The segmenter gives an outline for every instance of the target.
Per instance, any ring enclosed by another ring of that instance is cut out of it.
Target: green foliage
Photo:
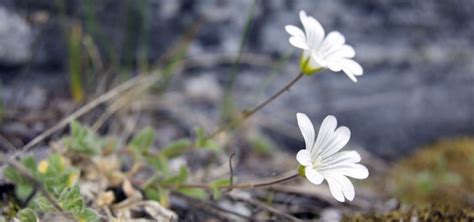
[[[191,141],[187,139],[181,139],[172,143],[164,148],[160,151],[161,154],[168,159],[174,158],[181,155],[191,147],[192,145]]]
[[[218,179],[213,181],[209,184],[211,188],[213,196],[216,199],[220,199],[221,195],[222,197],[221,187],[230,185],[230,179],[225,178],[223,179]]]
[[[7,179],[16,184],[15,191],[16,196],[21,200],[25,201],[27,197],[30,196],[33,191],[33,188],[31,182],[26,178],[21,175],[17,170],[12,167],[9,167],[5,168],[3,173]],[[35,160],[31,157],[26,157],[21,161],[22,165],[30,171],[33,175],[37,175]]]
[[[154,138],[155,133],[153,129],[148,127],[139,132],[132,140],[129,144],[129,146],[132,150],[138,154],[145,155],[149,154],[149,149],[153,146]]]
[[[79,191],[79,187],[71,182],[71,179],[80,172],[72,168],[66,169],[63,157],[58,154],[51,154],[47,160],[43,160],[37,165],[32,157],[26,157],[21,162],[22,164],[36,180],[43,184],[45,188],[58,202],[65,212],[71,213],[77,219],[84,219],[84,221],[93,221],[97,218],[97,214],[93,210],[85,208],[85,202]],[[16,216],[22,221],[36,221],[36,212],[51,212],[57,210],[50,201],[41,194],[37,193],[29,203],[29,207],[19,211]],[[31,181],[26,178],[12,167],[8,167],[3,171],[6,178],[16,184],[16,188],[15,192],[20,199],[24,200],[32,194],[33,189]]]
[[[145,156],[145,158],[148,163],[154,167],[158,174],[159,173],[164,175],[168,175],[168,170],[169,172],[168,165],[168,160],[164,155],[158,154],[160,155],[150,156]]]
[[[185,166],[181,166],[177,175],[172,176],[160,181],[160,184],[163,185],[179,185],[185,183],[188,177],[188,170]]]
[[[70,212],[74,215],[78,215],[83,212],[84,206],[84,201],[80,194],[79,188],[78,186],[74,186],[71,188],[67,188],[63,189],[63,190],[59,196],[58,200],[65,211]]]
[[[203,148],[215,151],[219,151],[220,149],[219,145],[213,140],[209,138],[208,137],[205,131],[201,128],[198,128],[195,130],[196,134],[196,146],[200,148]]]
[[[36,215],[34,211],[33,210],[29,208],[26,208],[19,211],[18,210],[17,217],[20,221],[21,222],[39,222],[39,220]]]
[[[153,200],[158,201],[162,206],[167,207],[169,204],[169,195],[170,193],[168,189],[153,187],[149,187],[145,189],[145,193],[147,198]]]
[[[98,213],[92,209],[90,208],[84,208],[82,212],[75,216],[79,219],[80,222],[84,221],[85,222],[92,222],[99,221]]]
[[[205,199],[207,198],[207,194],[203,189],[199,188],[178,188],[177,191],[187,196],[199,199]]]
[[[83,126],[76,121],[72,121],[70,125],[71,135],[64,139],[64,143],[69,150],[77,152],[82,154],[89,155],[98,155],[101,150],[103,143],[103,141],[98,137],[88,128]]]

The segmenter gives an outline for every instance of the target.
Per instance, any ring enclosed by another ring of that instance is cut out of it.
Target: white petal
[[[357,79],[355,75],[349,72],[346,72],[345,70],[346,75],[354,82],[357,82]]]
[[[315,147],[317,147],[317,153],[312,153],[312,157],[314,160],[317,156],[321,156],[324,160],[325,157],[329,156],[338,151],[344,146],[346,145],[350,138],[350,130],[346,127],[340,127],[336,130],[337,124],[337,119],[333,116],[327,116],[323,121],[320,128],[318,136],[316,140]]]
[[[303,136],[304,137],[306,149],[311,153],[314,145],[315,139],[315,135],[314,128],[309,118],[305,114],[301,113],[297,113],[297,119],[298,125]]]
[[[291,35],[299,38],[304,40],[305,42],[306,40],[306,38],[304,32],[299,28],[295,26],[291,25],[287,25],[286,27],[285,25],[285,30]]]
[[[336,31],[332,31],[334,32],[330,32],[324,39],[322,44],[319,50],[321,55],[326,56],[337,50],[343,46],[345,42],[345,37],[340,33]]]
[[[327,55],[325,55],[330,61],[331,59],[332,58],[353,58],[356,54],[356,53],[353,47],[345,44],[343,45],[333,52]]]
[[[320,57],[316,51],[312,51],[311,56],[310,65],[314,67],[327,67],[327,61],[321,57]]]
[[[290,44],[297,48],[299,48],[305,50],[309,49],[307,43],[301,39],[297,37],[293,36],[289,38],[289,40]]]
[[[355,82],[357,82],[357,80],[355,76],[359,76],[363,74],[363,70],[361,66],[356,62],[352,60],[347,58],[343,58],[335,59],[331,58],[328,63],[328,68],[332,71],[337,72],[343,70],[349,78]]]
[[[363,73],[363,68],[358,63],[353,60],[349,59],[340,59],[340,63],[341,62],[343,66],[343,70],[347,70],[354,74],[355,75],[362,75]]]
[[[330,183],[336,183],[340,186],[337,187],[340,188],[345,198],[351,201],[354,199],[355,193],[354,188],[350,180],[346,177],[342,175],[324,175],[329,184]]]
[[[315,150],[313,150],[312,155],[312,156],[316,155],[320,152],[322,148],[321,144],[323,144],[329,135],[330,134],[334,131],[337,125],[337,121],[335,117],[331,115],[330,115],[325,118],[321,124],[318,135],[315,145]]]
[[[319,22],[314,18],[310,16],[307,16],[305,12],[304,11],[300,11],[300,19],[302,23],[305,30],[306,36],[306,40],[308,44],[309,47],[313,49],[319,48],[319,47],[322,43],[325,33],[323,28]]]
[[[308,166],[313,164],[312,163],[310,152],[306,149],[302,149],[297,153],[296,158],[299,163],[304,166]]]
[[[352,163],[353,164],[340,164],[327,167],[323,167],[318,170],[323,174],[339,174],[351,177],[357,179],[363,179],[367,178],[369,174],[368,169],[364,166],[360,164],[356,164]]]
[[[323,175],[318,172],[318,171],[313,168],[313,166],[306,166],[305,169],[305,175],[308,180],[312,183],[316,185],[317,185],[321,184],[324,179]]]
[[[340,202],[344,202],[345,201],[344,194],[343,194],[341,185],[335,180],[332,178],[328,177],[327,179],[326,177],[330,191],[330,192],[335,199]]]
[[[325,158],[322,160],[322,164],[326,167],[327,166],[333,166],[339,164],[351,164],[359,162],[361,159],[360,155],[355,151],[343,151],[338,153],[337,153],[329,157]]]
[[[342,127],[337,128],[333,133],[329,135],[328,139],[323,143],[321,145],[322,150],[320,155],[324,160],[324,158],[332,155],[337,152],[345,146],[348,142],[351,134],[349,129],[344,126],[340,126]]]

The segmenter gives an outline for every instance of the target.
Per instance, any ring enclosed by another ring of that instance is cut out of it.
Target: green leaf
[[[46,197],[42,196],[37,196],[31,203],[31,207],[36,210],[38,211],[47,212],[55,209],[54,208],[54,207],[49,201]]]
[[[152,187],[148,187],[145,191],[146,196],[148,199],[157,201],[164,207],[168,207],[169,203],[169,190],[160,188],[156,186]]]
[[[48,168],[46,174],[48,176],[56,176],[61,174],[64,170],[64,161],[61,155],[54,153],[56,154],[51,154],[48,159]]]
[[[102,147],[103,141],[99,138],[88,128],[81,125],[76,121],[72,121],[70,125],[71,135],[64,140],[64,142],[67,148],[73,151],[88,155],[95,155],[99,153]]]
[[[144,155],[148,153],[150,148],[153,146],[155,132],[152,128],[148,127],[140,131],[134,138],[130,143],[129,146],[133,149]]]
[[[12,167],[8,167],[6,168],[5,168],[3,174],[4,172],[5,177],[12,182],[16,184],[15,193],[19,199],[24,200],[33,192],[33,188],[30,181],[22,175],[15,169]],[[37,175],[36,162],[33,157],[29,156],[24,158],[21,161],[22,165],[34,176],[36,176]]]
[[[99,221],[98,213],[92,209],[90,208],[86,208],[77,216],[80,222],[84,221],[85,222],[92,222]]]
[[[196,131],[196,143],[198,147],[207,149],[215,151],[219,151],[220,149],[220,148],[219,144],[212,140],[208,138],[207,137],[205,132],[202,128],[198,128],[194,131]]]
[[[59,197],[59,201],[62,205],[64,209],[65,210],[74,214],[75,215],[81,213],[84,208],[84,201],[81,195],[80,194],[79,188],[77,185],[70,188],[65,188]]]
[[[199,199],[205,199],[207,198],[207,194],[203,189],[197,188],[181,188],[177,190],[177,191],[187,196],[188,196]]]
[[[161,150],[160,153],[169,159],[182,155],[192,144],[190,140],[186,139],[180,139],[170,144]]]
[[[33,175],[37,175],[37,168],[35,159],[31,156],[30,156],[23,158],[21,161],[24,167],[28,169]]]
[[[221,187],[230,185],[230,179],[218,179],[213,181],[208,185],[210,185],[213,195],[214,198],[216,199],[220,199],[221,195],[222,197]]]
[[[149,187],[144,190],[144,191],[147,198],[151,200],[160,201],[160,195],[158,191],[154,188],[153,187]]]
[[[16,187],[15,193],[19,199],[24,200],[30,196],[33,191],[33,187],[27,184],[17,184]]]
[[[161,181],[161,184],[170,185],[178,185],[183,183],[186,182],[188,175],[188,170],[186,166],[181,166],[179,171],[177,175],[173,176]]]
[[[159,155],[155,156],[150,156],[152,155],[146,156],[145,157],[146,161],[155,168],[155,170],[161,173],[165,176],[169,175],[168,174],[168,161],[166,157],[160,153]]]
[[[21,222],[35,222],[39,221],[39,220],[36,215],[34,211],[33,210],[29,208],[26,208],[19,211],[18,210],[17,216],[20,221]]]
[[[30,185],[29,181],[13,168],[12,167],[8,167],[4,169],[4,174],[7,179],[16,184],[15,191],[16,195],[19,199],[24,200],[30,195],[34,188]]]
[[[207,149],[214,151],[219,151],[221,150],[219,144],[213,140],[207,139],[201,147]]]

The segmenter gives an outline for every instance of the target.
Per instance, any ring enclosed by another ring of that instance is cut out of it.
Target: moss
[[[341,221],[350,222],[357,222],[362,221],[366,222],[379,221],[412,221],[416,219],[416,221],[428,221],[432,222],[451,221],[466,221],[466,222],[474,220],[474,211],[471,209],[460,209],[456,207],[436,206],[431,206],[429,207],[415,208],[394,210],[389,212],[368,214],[355,214],[350,217],[346,217]]]
[[[472,197],[474,190],[474,177],[472,171],[474,168],[474,138],[458,138],[454,139],[446,139],[425,147],[416,152],[411,156],[398,162],[393,168],[389,174],[388,179],[392,187],[394,194],[404,202],[424,206],[432,204],[448,204],[452,206],[463,207],[472,206],[473,199],[468,197]]]

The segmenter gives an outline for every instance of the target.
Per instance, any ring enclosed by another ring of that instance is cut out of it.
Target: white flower
[[[369,173],[366,167],[358,163],[361,159],[360,155],[355,151],[345,151],[337,152],[347,144],[350,138],[350,130],[344,126],[337,128],[337,119],[333,116],[327,116],[322,122],[317,139],[315,140],[315,132],[312,124],[308,117],[304,114],[298,112],[297,117],[298,124],[304,138],[306,148],[298,152],[296,157],[298,162],[304,167],[304,172],[307,179],[312,183],[317,185],[322,183],[324,179],[328,182],[330,191],[336,200],[342,202],[346,199],[352,201],[355,195],[354,187],[348,177],[359,179],[364,179],[368,177]]]
[[[284,28],[291,36],[289,39],[290,44],[298,48],[303,49],[303,55],[301,61],[301,69],[306,74],[311,74],[323,68],[329,68],[330,70],[335,72],[344,71],[351,80],[357,82],[356,76],[359,76],[363,74],[363,70],[361,66],[352,59],[355,55],[355,51],[352,46],[345,44],[345,39],[343,35],[336,31],[331,31],[325,38],[325,32],[322,26],[315,18],[306,15],[305,11],[300,11],[300,19],[304,28],[304,32],[298,27],[292,25],[288,25]]]

